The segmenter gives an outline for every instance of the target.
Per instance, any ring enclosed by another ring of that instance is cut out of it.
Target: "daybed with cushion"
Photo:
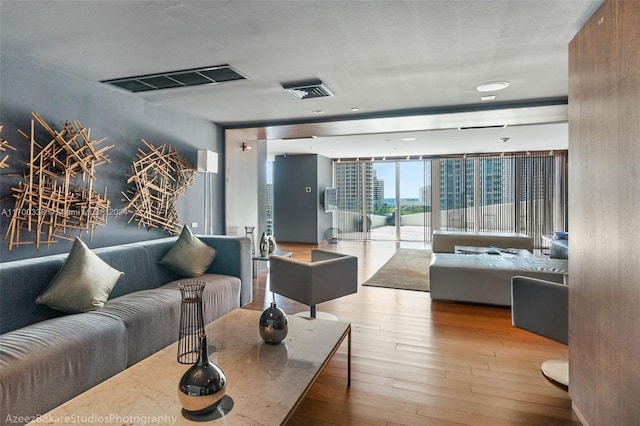
[[[177,340],[178,336],[181,296],[177,283],[186,277],[206,281],[203,299],[205,322],[209,322],[251,301],[252,291],[250,240],[246,237],[202,236],[194,239],[210,251],[214,249],[213,261],[177,249],[177,242],[184,242],[184,230],[179,239],[174,237],[89,250],[77,239],[72,250],[74,260],[80,258],[77,251],[89,258],[96,255],[109,266],[94,266],[83,269],[63,255],[57,255],[0,263],[0,419],[1,424],[25,423],[90,388]],[[81,302],[83,290],[68,291],[68,283],[61,284],[61,277],[73,281],[74,276],[81,284],[101,283],[106,275],[117,279],[109,295],[108,284],[97,290],[107,293],[89,298],[89,308]],[[66,312],[54,309],[45,304],[36,304],[36,298],[40,303],[61,304]],[[100,271],[100,275],[88,280],[94,268]],[[72,310],[74,301],[78,302],[77,313],[67,313]],[[160,264],[161,259],[171,267]],[[200,270],[203,261],[208,265]]]
[[[511,279],[515,276],[525,276],[563,284],[568,273],[568,261],[560,259],[550,259],[546,256],[529,254],[463,254],[433,253],[430,266],[430,295],[432,299],[437,300],[457,301],[507,306],[511,306]]]

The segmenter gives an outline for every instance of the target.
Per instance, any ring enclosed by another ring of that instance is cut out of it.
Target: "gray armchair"
[[[522,276],[514,276],[512,280],[512,322],[514,326],[521,328],[552,339],[568,345],[568,285]]]
[[[311,263],[304,262],[293,259],[275,255],[270,256],[270,285],[273,292],[310,306],[310,316],[316,318],[316,304],[357,292],[357,276],[358,272],[357,257],[314,248],[311,253],[312,257]]]
[[[561,343],[568,344],[568,285],[522,276],[514,276],[511,281],[512,291],[512,322],[515,326],[555,340]],[[545,360],[541,366],[542,373],[553,382],[560,385],[563,389],[567,389],[569,384],[568,367],[568,360]]]

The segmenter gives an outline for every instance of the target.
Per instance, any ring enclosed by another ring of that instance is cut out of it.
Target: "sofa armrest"
[[[252,301],[252,277],[251,240],[247,237],[198,235],[199,239],[216,250],[216,255],[212,263],[207,271],[209,273],[233,276],[240,278],[241,282],[240,301],[240,306],[244,306]]]
[[[524,329],[565,344],[568,344],[568,285],[522,276],[514,276],[511,281],[512,293],[512,322],[514,326]]]

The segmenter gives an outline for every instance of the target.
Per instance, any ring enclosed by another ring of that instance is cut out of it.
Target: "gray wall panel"
[[[314,154],[300,155],[276,156],[273,169],[274,183],[274,232],[278,241],[294,242],[316,244],[324,240],[324,231],[331,226],[331,214],[326,214],[320,202],[320,196],[324,188],[332,186],[332,161],[328,158]]]
[[[131,163],[141,145],[141,138],[154,145],[170,144],[195,165],[197,149],[209,149],[217,152],[222,165],[224,156],[223,138],[221,129],[213,123],[148,102],[132,94],[97,82],[87,81],[32,64],[5,54],[0,54],[0,123],[5,127],[1,135],[19,150],[12,153],[9,161],[12,167],[1,171],[0,202],[0,230],[4,237],[10,218],[7,214],[14,205],[10,190],[19,180],[6,174],[22,172],[20,161],[28,161],[29,143],[17,130],[29,131],[32,112],[37,112],[51,125],[59,129],[61,121],[76,120],[91,130],[93,139],[108,138],[101,146],[115,145],[108,153],[112,163],[99,166],[94,187],[101,194],[105,186],[113,210],[106,226],[97,229],[91,242],[87,233],[80,236],[92,248],[168,236],[165,231],[139,228],[134,224],[127,224],[129,217],[115,214],[124,205],[121,193],[126,187],[126,177],[130,172]],[[204,175],[198,175],[194,185],[178,203],[177,208],[183,223],[197,222],[199,226],[194,232],[204,232]],[[63,241],[37,251],[33,245],[20,246],[8,252],[7,239],[0,242],[0,261],[5,261],[68,252],[72,243]],[[213,233],[222,233],[224,229],[224,167],[220,165],[219,174],[211,176],[213,200]]]

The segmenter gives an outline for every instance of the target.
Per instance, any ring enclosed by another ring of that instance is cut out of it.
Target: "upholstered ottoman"
[[[465,246],[488,247],[493,246],[503,248],[508,248],[525,249],[533,253],[533,239],[525,234],[518,233],[498,232],[477,232],[433,230],[432,249],[433,253],[455,253],[455,246]]]
[[[564,284],[564,278],[568,271],[568,260],[550,259],[546,256],[502,254],[498,255],[484,254],[463,254],[433,253],[431,258],[430,271],[430,295],[433,300],[447,300],[507,306],[511,306],[511,278],[516,275],[537,278]]]

